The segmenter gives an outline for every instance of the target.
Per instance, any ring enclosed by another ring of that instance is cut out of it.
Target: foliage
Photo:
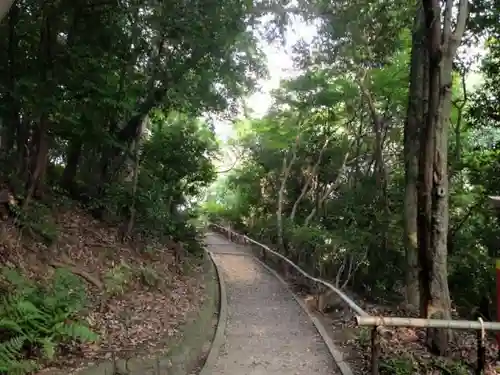
[[[24,203],[23,211],[37,198],[47,198],[49,191],[63,189],[72,197],[82,202],[98,217],[121,223],[124,238],[138,234],[185,239],[189,244],[194,240],[189,234],[193,228],[187,224],[192,201],[216,176],[210,160],[217,148],[211,120],[200,120],[202,115],[206,118],[234,113],[240,97],[252,91],[256,82],[265,72],[253,29],[260,21],[252,4],[245,1],[233,0],[210,4],[203,0],[191,2],[188,7],[175,2],[135,1],[120,3],[102,3],[89,0],[75,5],[69,2],[45,3],[27,1],[16,1],[0,26],[2,45],[1,59],[6,62],[0,70],[0,119],[0,184],[6,183]]]
[[[200,250],[197,216],[230,223],[233,227],[274,246],[311,273],[378,298],[401,300],[410,266],[408,253],[406,193],[410,192],[407,132],[412,105],[409,87],[416,32],[426,19],[419,20],[419,2],[349,0],[300,2],[292,7],[286,2],[231,0],[212,2],[194,0],[188,3],[147,1],[104,2],[91,0],[48,2],[16,1],[0,26],[0,57],[4,63],[0,69],[0,186],[8,185],[20,202],[15,211],[16,223],[41,234],[48,246],[57,240],[57,227],[41,219],[44,204],[62,191],[88,208],[96,217],[119,225],[122,241],[134,236],[183,242],[191,253]],[[451,297],[465,313],[493,291],[493,272],[488,261],[498,253],[499,224],[487,205],[487,195],[499,195],[499,86],[500,43],[496,1],[474,3],[465,39],[469,43],[482,36],[487,40],[487,53],[480,70],[485,83],[474,93],[464,84],[471,59],[462,57],[453,64],[452,108],[444,113],[449,158],[447,167],[450,203],[446,255]],[[239,164],[205,191],[217,176],[212,162],[219,154],[219,142],[215,136],[213,118],[235,118],[241,99],[255,90],[258,79],[266,75],[257,35],[276,40],[292,14],[317,26],[317,34],[310,44],[302,40],[293,47],[294,63],[302,71],[275,90],[271,110],[261,118],[246,118],[235,122],[236,136],[229,143],[241,151]],[[131,274],[122,264],[107,276],[109,293],[120,292]],[[13,289],[8,305],[26,307],[26,300],[42,311],[29,294]],[[420,120],[418,132],[433,122],[432,111],[424,111],[431,121]],[[196,203],[205,192],[207,198],[201,213]],[[12,341],[12,348],[23,349],[27,341]],[[145,271],[143,276],[155,284],[155,276]],[[33,346],[44,344],[36,338],[28,342]],[[420,152],[421,162],[430,159]],[[444,18],[458,12],[444,12]]]
[[[376,298],[401,300],[404,296],[405,274],[408,267],[404,249],[403,219],[405,186],[405,166],[403,136],[407,113],[412,24],[415,10],[411,3],[380,1],[372,4],[362,1],[332,3],[316,1],[317,8],[311,7],[305,10],[306,18],[314,20],[319,26],[317,38],[308,45],[302,41],[295,46],[295,61],[304,69],[299,76],[286,81],[274,92],[271,112],[262,118],[246,119],[236,126],[237,134],[231,142],[239,145],[242,156],[239,165],[218,181],[211,189],[204,207],[210,220],[230,223],[233,227],[272,245],[313,273],[334,281],[347,282],[351,288]],[[481,13],[478,8],[471,18],[479,29],[470,28],[477,35],[489,32],[488,53],[480,69],[485,82],[477,92],[462,84],[462,74],[466,82],[471,56],[462,56],[455,66],[449,143],[450,197],[450,221],[448,237],[448,276],[452,300],[462,313],[469,314],[484,296],[494,297],[494,270],[491,265],[491,257],[496,254],[500,229],[487,201],[487,195],[498,195],[498,88],[498,57],[497,28],[481,17],[491,17],[493,13]]]
[[[68,270],[62,269],[56,270],[53,278],[48,286],[41,286],[29,280],[13,268],[4,268],[2,274],[7,290],[3,290],[3,297],[0,306],[0,330],[1,334],[0,353],[0,372],[11,374],[26,374],[38,368],[37,360],[53,358],[59,346],[72,340],[79,340],[83,342],[97,340],[98,336],[90,330],[86,324],[78,319],[78,314],[84,309],[86,301],[86,293],[82,281]],[[31,353],[27,360],[23,358],[25,353]]]
[[[279,99],[273,112],[265,118],[251,121],[247,133],[238,141],[248,152],[248,157],[242,161],[242,165],[228,175],[224,186],[219,186],[207,203],[206,208],[212,215],[227,221],[261,239],[276,244],[276,211],[279,200],[278,192],[284,180],[286,193],[283,199],[283,214],[286,219],[287,245],[290,256],[315,274],[326,272],[325,277],[335,280],[339,271],[343,280],[350,278],[349,269],[359,268],[356,284],[362,288],[380,288],[385,292],[394,292],[392,284],[376,285],[376,280],[384,280],[383,275],[402,274],[404,263],[398,226],[400,218],[394,214],[389,223],[385,222],[385,211],[381,209],[381,199],[377,196],[378,182],[370,167],[374,139],[366,105],[360,102],[357,84],[349,75],[312,67],[298,78],[285,83],[277,93]],[[399,118],[404,115],[405,75],[404,67],[408,62],[408,53],[397,51],[392,63],[383,69],[373,68],[366,73],[373,79],[373,95],[383,103],[393,103],[394,108],[387,108],[393,117],[387,131],[388,142],[395,148],[402,137]],[[389,183],[390,211],[403,209],[399,201],[403,182],[399,171]],[[298,97],[301,106],[298,113],[291,113],[289,105],[294,104]],[[386,162],[397,167],[399,163],[392,150]],[[386,242],[388,235],[395,239],[389,248],[384,250],[379,247]],[[289,176],[284,178],[284,161],[291,166]],[[292,214],[295,204],[296,212]]]
[[[181,242],[181,249],[200,254],[202,244],[192,218],[197,215],[196,202],[205,187],[215,179],[215,170],[211,160],[218,151],[213,120],[234,115],[241,97],[252,92],[258,79],[266,74],[254,27],[262,24],[260,16],[267,12],[255,9],[260,4],[241,0],[210,2],[199,0],[183,3],[172,1],[142,1],[108,2],[85,0],[76,4],[68,1],[48,2],[22,0],[14,2],[0,24],[0,58],[3,62],[0,72],[0,191],[12,193],[17,201],[8,207],[12,222],[31,236],[40,237],[46,246],[57,246],[59,229],[52,215],[62,201],[75,200],[90,211],[95,218],[119,228],[118,240]],[[78,288],[58,289],[63,280],[56,279],[53,289],[43,291],[34,284],[26,283],[10,290],[3,313],[7,323],[1,355],[0,372],[16,370],[31,354],[28,349],[38,351],[46,357],[51,357],[57,345],[68,338],[86,334],[83,325],[67,325],[78,311],[77,300],[64,301],[63,295],[71,296]],[[109,271],[105,281],[109,293],[120,293],[131,276],[124,266]],[[160,277],[146,267],[139,270],[139,276],[153,287]],[[28,309],[23,320],[18,316],[24,309]]]

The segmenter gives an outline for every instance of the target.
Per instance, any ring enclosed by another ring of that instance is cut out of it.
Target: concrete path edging
[[[212,341],[211,347],[204,364],[198,375],[211,375],[219,355],[221,349],[224,344],[228,310],[228,304],[226,288],[222,271],[215,261],[212,252],[208,251],[207,252],[211,261],[214,266],[219,286],[219,308],[218,321],[214,337]]]
[[[310,319],[313,323],[316,329],[322,338],[326,345],[337,366],[343,375],[353,375],[353,372],[349,365],[345,362],[343,358],[343,354],[338,350],[323,324],[320,320],[313,315],[306,306],[302,299],[294,293],[287,282],[273,269],[267,265],[257,257],[253,256],[255,260],[269,272],[279,280],[289,291],[295,300],[301,307],[306,313]],[[207,373],[202,375],[208,375]]]

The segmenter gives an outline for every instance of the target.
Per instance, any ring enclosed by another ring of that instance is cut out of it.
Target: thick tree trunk
[[[406,303],[414,309],[419,309],[419,280],[417,220],[418,205],[417,194],[419,134],[418,129],[424,121],[425,103],[427,94],[426,76],[425,72],[428,68],[427,51],[425,44],[425,21],[422,7],[415,16],[414,29],[412,35],[412,47],[409,96],[407,116],[404,131],[405,188],[404,213],[404,236],[406,260]]]
[[[9,34],[8,41],[8,72],[9,76],[7,81],[8,87],[8,92],[6,96],[7,109],[8,113],[7,118],[7,123],[3,123],[2,140],[1,144],[4,155],[9,157],[9,161],[14,155],[13,151],[15,142],[16,130],[19,129],[20,118],[19,114],[20,110],[19,100],[13,95],[16,91],[17,69],[16,51],[18,44],[18,36],[16,32],[16,27],[19,20],[19,7],[15,4],[10,11],[8,19]]]
[[[430,31],[427,36],[427,42],[429,50],[429,104],[424,128],[421,134],[421,138],[419,174],[419,195],[418,199],[419,209],[419,255],[420,271],[419,275],[420,287],[420,313],[422,317],[444,319],[450,319],[450,301],[447,280],[447,270],[446,266],[447,250],[446,246],[442,249],[443,236],[446,244],[448,218],[447,205],[448,199],[446,190],[440,192],[441,197],[437,196],[436,183],[443,184],[443,176],[437,176],[434,180],[434,173],[442,171],[442,158],[447,151],[447,144],[444,150],[441,149],[441,141],[444,136],[437,133],[443,131],[443,126],[439,124],[442,110],[440,90],[440,66],[441,60],[439,52],[440,23],[434,21],[435,27],[431,27]],[[443,354],[447,351],[450,334],[449,330],[433,330],[428,330],[427,342],[430,348],[436,353]],[[430,12],[439,12],[439,5],[437,10],[431,8]],[[438,17],[440,13],[433,13]],[[438,198],[440,201],[438,210]],[[446,174],[446,163],[444,171]]]
[[[42,197],[44,190],[44,181],[47,167],[49,144],[47,132],[48,126],[48,114],[43,114],[40,119],[38,126],[36,130],[32,141],[32,145],[30,153],[29,178],[26,185],[26,192],[27,190],[26,198],[23,205],[23,210],[27,207],[33,197]]]
[[[49,132],[50,105],[48,101],[42,101],[42,106],[38,125],[32,140],[32,148],[30,166],[30,173],[27,185],[27,194],[24,206],[26,207],[30,200],[34,196],[41,197],[44,189],[44,181],[48,162],[49,140],[48,130]],[[45,98],[52,94],[51,88],[52,84],[48,79],[53,69],[53,61],[51,48],[57,34],[57,29],[54,23],[54,17],[56,10],[51,8],[51,4],[43,3],[40,32],[40,39],[38,60],[40,64],[40,74],[41,88],[40,95]]]
[[[426,28],[426,43],[429,55],[429,77],[428,109],[424,128],[421,134],[419,170],[419,194],[418,198],[419,212],[418,216],[420,279],[420,297],[421,315],[428,318],[451,319],[451,305],[447,277],[447,241],[449,216],[448,207],[448,121],[451,109],[451,93],[453,60],[464,33],[468,14],[468,0],[459,0],[457,20],[455,28],[452,27],[453,0],[446,0],[443,18],[441,15],[441,3],[437,0],[423,0]],[[451,330],[441,329],[427,329],[427,343],[431,350],[442,355],[447,352],[451,334]]]

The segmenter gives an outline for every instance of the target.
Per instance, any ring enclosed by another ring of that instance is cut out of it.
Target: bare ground
[[[250,256],[226,254],[230,252],[238,252],[240,247],[230,243],[218,235],[209,235],[207,241],[209,245],[208,249],[214,253],[215,261],[222,270],[228,292],[228,320],[226,330],[226,340],[213,372],[222,375],[274,374],[278,375],[303,374],[316,374],[323,375],[340,374],[326,346],[307,315],[293,298],[289,290],[270,274]]]

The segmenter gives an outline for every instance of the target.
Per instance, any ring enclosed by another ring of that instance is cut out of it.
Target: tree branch
[[[292,150],[292,155],[291,159],[289,163],[287,163],[287,155],[285,155],[283,159],[282,176],[281,185],[278,194],[278,205],[276,213],[278,237],[279,245],[283,247],[284,243],[283,232],[283,204],[284,196],[286,185],[291,169],[297,158],[297,151],[299,143],[300,135],[300,131],[299,131],[296,138],[296,141]]]
[[[450,41],[449,50],[449,56],[454,56],[461,42],[463,36],[465,32],[467,21],[469,14],[469,4],[468,0],[459,0],[458,10],[457,23],[454,31]]]
[[[310,173],[304,185],[298,198],[294,203],[289,219],[292,221],[294,220],[298,207],[308,190],[313,178],[316,174],[318,167],[322,160],[322,157],[329,143],[330,139],[329,137],[325,142],[318,156],[317,160]]]
[[[343,171],[348,163],[347,164],[347,160],[349,156],[349,152],[346,152],[343,162],[341,166],[338,171],[337,175],[334,182],[329,186],[324,194],[320,198],[317,206],[312,209],[310,213],[305,220],[304,225],[307,226],[316,214],[318,208],[321,208],[328,197],[340,184],[340,180]]]
[[[448,46],[452,37],[452,22],[453,0],[446,0],[444,13],[443,17],[444,19],[443,24],[442,38],[441,42],[443,46]]]

